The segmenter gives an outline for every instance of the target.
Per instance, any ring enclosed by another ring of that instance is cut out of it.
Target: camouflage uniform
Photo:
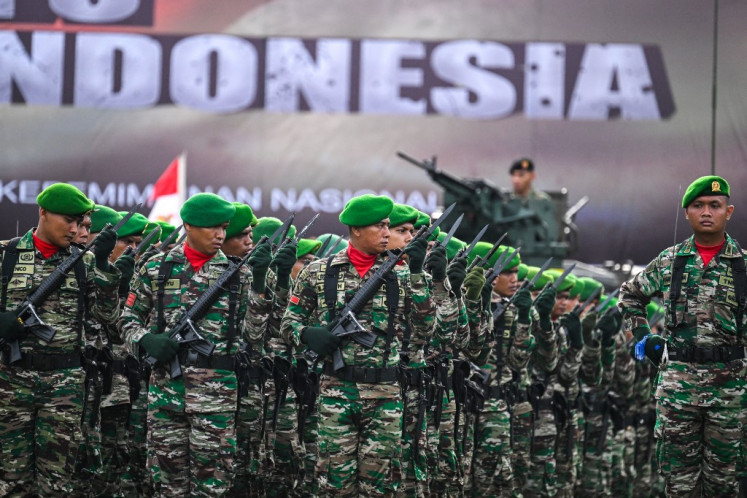
[[[478,355],[470,357],[484,370],[490,372],[485,402],[475,426],[475,444],[471,474],[471,496],[512,496],[518,493],[513,475],[510,421],[510,411],[515,390],[513,381],[516,374],[527,365],[536,341],[531,333],[531,323],[525,324],[516,321],[516,309],[512,304],[495,323],[492,314],[488,313],[486,323],[487,327],[486,340]],[[503,305],[509,302],[507,298],[502,298]]]
[[[148,466],[151,470],[156,496],[224,495],[231,487],[235,450],[235,416],[237,404],[237,381],[232,362],[242,336],[249,344],[257,344],[263,338],[271,302],[241,285],[238,294],[236,337],[229,337],[229,294],[224,292],[197,325],[205,338],[216,345],[209,364],[222,360],[221,368],[208,368],[185,363],[186,349],[179,354],[183,375],[177,379],[170,379],[168,369],[159,365],[151,374],[148,396]],[[229,267],[229,261],[221,250],[195,273],[184,254],[184,245],[179,245],[165,255],[149,260],[134,279],[122,318],[122,330],[128,344],[134,345],[147,333],[166,333],[197,299]],[[158,330],[156,289],[160,265],[173,260],[171,276],[164,283],[163,312],[165,323],[164,331]],[[244,266],[241,270],[240,284],[250,282],[249,269]]]
[[[85,301],[79,311],[79,286],[72,270],[63,285],[46,300],[37,310],[41,319],[56,330],[56,335],[48,344],[29,333],[19,344],[24,357],[17,365],[8,365],[5,354],[0,369],[0,490],[1,495],[63,495],[73,492],[71,481],[82,436],[80,425],[83,414],[85,373],[81,365],[81,350],[88,338],[83,339],[84,329],[94,321],[111,322],[116,318],[118,307],[116,296],[119,282],[119,271],[103,272],[95,267],[93,254],[88,253],[82,259],[85,271]],[[18,260],[7,288],[7,310],[13,310],[66,258],[71,255],[71,249],[61,249],[47,260],[35,248],[31,230],[21,237],[17,246]]]
[[[330,373],[331,362],[327,362],[320,386],[319,414],[320,420],[317,471],[321,494],[362,495],[379,495],[395,493],[400,477],[400,445],[403,406],[396,375],[405,323],[409,321],[413,338],[427,339],[433,328],[434,307],[424,274],[411,274],[406,264],[394,268],[399,290],[399,298],[395,312],[391,341],[386,340],[389,324],[384,285],[358,315],[358,320],[367,330],[380,336],[370,351],[353,341],[346,341],[341,349],[347,372],[353,375],[381,375],[379,383],[344,380]],[[330,316],[324,296],[324,280],[327,260],[316,260],[299,273],[280,331],[287,342],[300,346],[301,331],[307,326],[329,324]],[[351,263],[346,252],[339,252],[330,264],[340,266],[336,307],[341,308],[384,260],[380,256],[362,279]]]
[[[682,243],[663,251],[640,273],[622,285],[619,304],[630,329],[647,324],[645,306],[652,297],[663,297],[667,302],[665,339],[668,345],[660,366],[661,375],[657,390],[656,452],[660,470],[665,475],[668,495],[684,495],[696,492],[709,496],[726,494],[735,497],[738,492],[737,466],[741,448],[742,433],[747,405],[747,363],[744,359],[746,316],[738,324],[736,316],[737,302],[732,261],[745,257],[734,240],[727,235],[721,251],[705,267],[692,236]],[[674,296],[674,307],[670,303],[670,287],[675,254],[683,257],[685,263],[679,295]]]

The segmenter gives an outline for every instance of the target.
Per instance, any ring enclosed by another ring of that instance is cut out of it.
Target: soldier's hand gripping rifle
[[[494,320],[498,320],[514,301],[519,291],[524,289],[533,287],[542,274],[550,265],[552,261],[552,258],[548,258],[543,264],[532,279],[528,281],[525,280],[509,301],[504,303],[502,302],[498,304],[493,314]]]
[[[187,346],[197,353],[208,357],[212,355],[215,345],[199,333],[195,324],[207,314],[213,304],[226,290],[230,281],[233,277],[249,259],[254,250],[253,248],[240,262],[231,262],[228,269],[214,282],[180,318],[169,333],[169,337],[181,345]],[[170,362],[169,369],[171,379],[179,378],[182,373],[178,355],[175,355]],[[148,356],[145,361],[152,369],[158,364],[158,360],[152,356]],[[258,242],[255,248],[267,240],[267,236],[263,236]]]
[[[338,319],[330,325],[330,332],[334,335],[340,337],[349,336],[358,343],[367,348],[372,348],[378,335],[368,331],[357,321],[357,315],[374,296],[385,282],[386,276],[399,262],[401,254],[396,254],[392,251],[387,251],[388,257],[384,262],[371,276],[368,280],[355,294],[342,310]],[[424,226],[416,233],[411,242],[422,237],[429,238],[438,226],[449,214],[453,210],[455,205],[453,204],[446,209],[441,217],[429,227]],[[344,367],[344,363],[341,350],[339,348],[333,352],[333,366],[335,371]],[[319,355],[309,349],[306,354],[314,366],[319,362]]]
[[[72,254],[53,270],[51,274],[42,281],[37,289],[29,295],[14,311],[18,320],[23,323],[24,328],[43,341],[49,342],[53,339],[56,332],[52,327],[42,321],[35,309],[41,304],[64,283],[67,275],[89,250],[93,248],[98,240],[94,240],[80,250],[76,246],[71,247]],[[20,360],[21,356],[19,340],[9,342],[10,353],[8,358],[10,363]],[[141,207],[142,203],[135,206],[112,228],[115,232],[125,224],[135,213]],[[0,349],[5,346],[7,341],[0,339]],[[112,226],[107,224],[102,231],[108,229]]]

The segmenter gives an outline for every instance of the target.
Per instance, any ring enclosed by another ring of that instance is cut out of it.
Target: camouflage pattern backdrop
[[[592,262],[630,258],[644,264],[673,241],[676,210],[681,192],[695,177],[710,173],[715,2],[699,0],[621,1],[541,0],[431,0],[366,2],[362,0],[221,0],[0,0],[0,199],[0,231],[9,237],[35,223],[35,195],[50,181],[73,181],[93,200],[120,209],[147,198],[152,184],[175,156],[186,150],[189,191],[212,190],[228,199],[249,203],[260,216],[281,216],[294,209],[302,221],[321,211],[318,233],[341,229],[335,217],[348,198],[370,188],[429,212],[441,202],[441,191],[425,174],[394,156],[398,149],[420,159],[437,154],[440,167],[461,177],[486,177],[501,187],[509,187],[507,168],[516,157],[531,156],[538,169],[537,187],[549,190],[568,189],[571,204],[586,194],[592,199],[576,220],[582,232],[580,248],[570,256]],[[747,185],[745,137],[747,102],[745,55],[747,4],[738,0],[718,0],[716,171],[736,186]],[[736,187],[732,199],[738,210],[747,208],[745,190]],[[747,239],[743,224],[730,227],[736,239]],[[678,240],[686,234],[686,223],[681,215]]]

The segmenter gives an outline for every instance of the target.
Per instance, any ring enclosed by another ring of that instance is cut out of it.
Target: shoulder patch
[[[20,261],[24,263],[34,262],[34,252],[32,251],[21,251],[23,252],[19,252],[18,259]]]
[[[289,300],[291,304],[296,305],[301,301],[297,295],[293,295]]]
[[[136,300],[136,294],[131,292],[131,294],[130,292],[126,301],[126,306],[130,308],[133,306]]]

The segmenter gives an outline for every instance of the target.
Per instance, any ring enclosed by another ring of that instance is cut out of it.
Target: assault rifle
[[[552,258],[548,258],[540,268],[532,279],[528,281],[525,280],[514,295],[513,295],[509,301],[504,303],[502,302],[498,304],[493,315],[495,321],[500,318],[507,309],[514,301],[519,291],[524,289],[533,287],[542,274],[550,265],[552,261]]]
[[[156,227],[140,242],[134,250],[130,246],[124,251],[123,255],[137,255],[146,247],[147,247],[151,240],[157,236],[160,236],[161,231],[160,227]]]
[[[54,338],[56,331],[50,326],[42,321],[35,309],[63,284],[67,275],[83,257],[96,243],[97,239],[95,239],[83,248],[71,247],[72,254],[53,270],[51,274],[42,281],[37,289],[29,295],[14,311],[18,320],[23,323],[25,329],[29,330],[36,337],[46,342],[50,342]],[[9,343],[10,352],[8,360],[11,364],[21,359],[20,345],[18,339]],[[132,208],[113,228],[115,232],[125,224],[141,206],[142,202]],[[6,341],[0,338],[0,348],[5,347]],[[108,229],[111,225],[107,224],[101,231]]]
[[[377,337],[374,333],[366,331],[364,327],[358,322],[357,315],[374,296],[385,281],[385,277],[399,262],[400,254],[392,251],[387,251],[388,258],[383,263],[360,288],[342,310],[340,314],[340,318],[331,324],[330,329],[333,335],[340,337],[349,336],[358,343],[369,349],[373,347]],[[455,205],[451,205],[444,212],[430,227],[422,226],[409,243],[422,237],[429,238],[438,226],[450,213]],[[341,351],[339,347],[333,354],[333,366],[335,371],[339,370],[345,366]],[[319,355],[309,349],[306,354],[315,366],[319,359]]]
[[[500,246],[501,242],[507,237],[508,233],[509,232],[505,232],[498,240],[488,252],[485,256],[477,256],[468,266],[466,270],[468,272],[476,266],[481,265],[489,261],[490,259]]]

